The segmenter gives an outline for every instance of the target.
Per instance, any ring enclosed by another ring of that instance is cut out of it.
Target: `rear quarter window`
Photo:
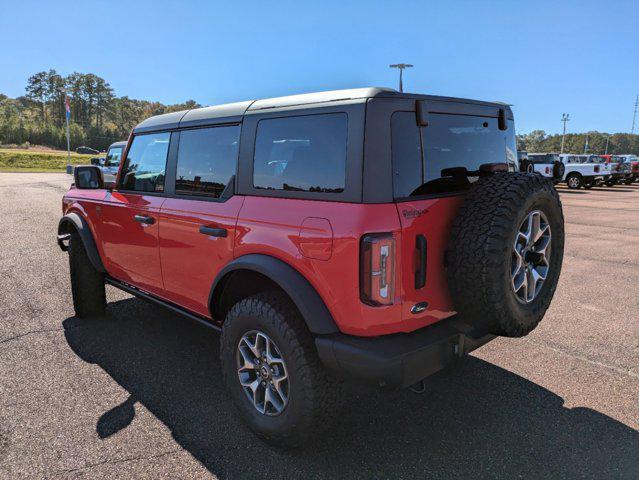
[[[254,159],[253,178],[253,186],[258,189],[310,192],[337,193],[343,192],[345,188],[348,116],[343,113],[324,114],[286,117],[260,120],[257,128]]]

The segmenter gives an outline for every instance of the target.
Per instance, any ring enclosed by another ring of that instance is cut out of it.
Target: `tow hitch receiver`
[[[452,353],[452,357],[449,361],[448,366],[450,373],[456,373],[461,369],[465,361],[468,352],[465,352],[464,348],[465,344],[465,335],[461,334],[456,337],[456,340],[450,342]],[[426,386],[425,379],[422,379],[407,388],[412,392],[418,394],[424,394],[426,391]]]

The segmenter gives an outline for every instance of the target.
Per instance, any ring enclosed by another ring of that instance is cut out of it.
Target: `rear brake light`
[[[392,304],[394,293],[395,253],[395,239],[391,233],[383,233],[379,234],[369,234],[362,237],[360,256],[360,295],[363,302],[375,306]]]
[[[601,170],[600,169],[599,165],[595,165],[594,168],[594,172],[597,173]]]
[[[550,167],[547,166],[545,169],[546,174],[550,174]]]

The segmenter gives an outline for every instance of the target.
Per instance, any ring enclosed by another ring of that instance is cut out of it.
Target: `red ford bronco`
[[[105,314],[105,283],[221,330],[221,366],[229,393],[247,424],[261,437],[279,445],[296,446],[321,425],[323,416],[333,411],[343,379],[364,380],[389,388],[409,387],[497,336],[520,337],[532,331],[544,316],[557,286],[563,256],[564,232],[561,202],[551,180],[535,174],[512,172],[517,161],[513,115],[507,104],[401,93],[379,87],[283,97],[202,108],[152,117],[135,127],[127,143],[115,183],[105,183],[98,166],[80,166],[74,170],[75,183],[63,199],[63,215],[58,228],[58,243],[69,255],[73,303],[78,318]]]

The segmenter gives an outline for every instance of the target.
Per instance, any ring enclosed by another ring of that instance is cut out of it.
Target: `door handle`
[[[426,282],[427,254],[427,243],[426,238],[420,234],[416,236],[416,248],[418,256],[417,261],[417,267],[415,273],[415,289],[419,289],[424,287]]]
[[[223,228],[219,228],[203,226],[199,226],[199,232],[203,234],[208,236],[219,237],[227,237],[228,233],[227,229]]]
[[[153,217],[142,215],[135,215],[134,217],[135,221],[140,223],[142,224],[146,224],[150,225],[155,223],[155,219]]]

